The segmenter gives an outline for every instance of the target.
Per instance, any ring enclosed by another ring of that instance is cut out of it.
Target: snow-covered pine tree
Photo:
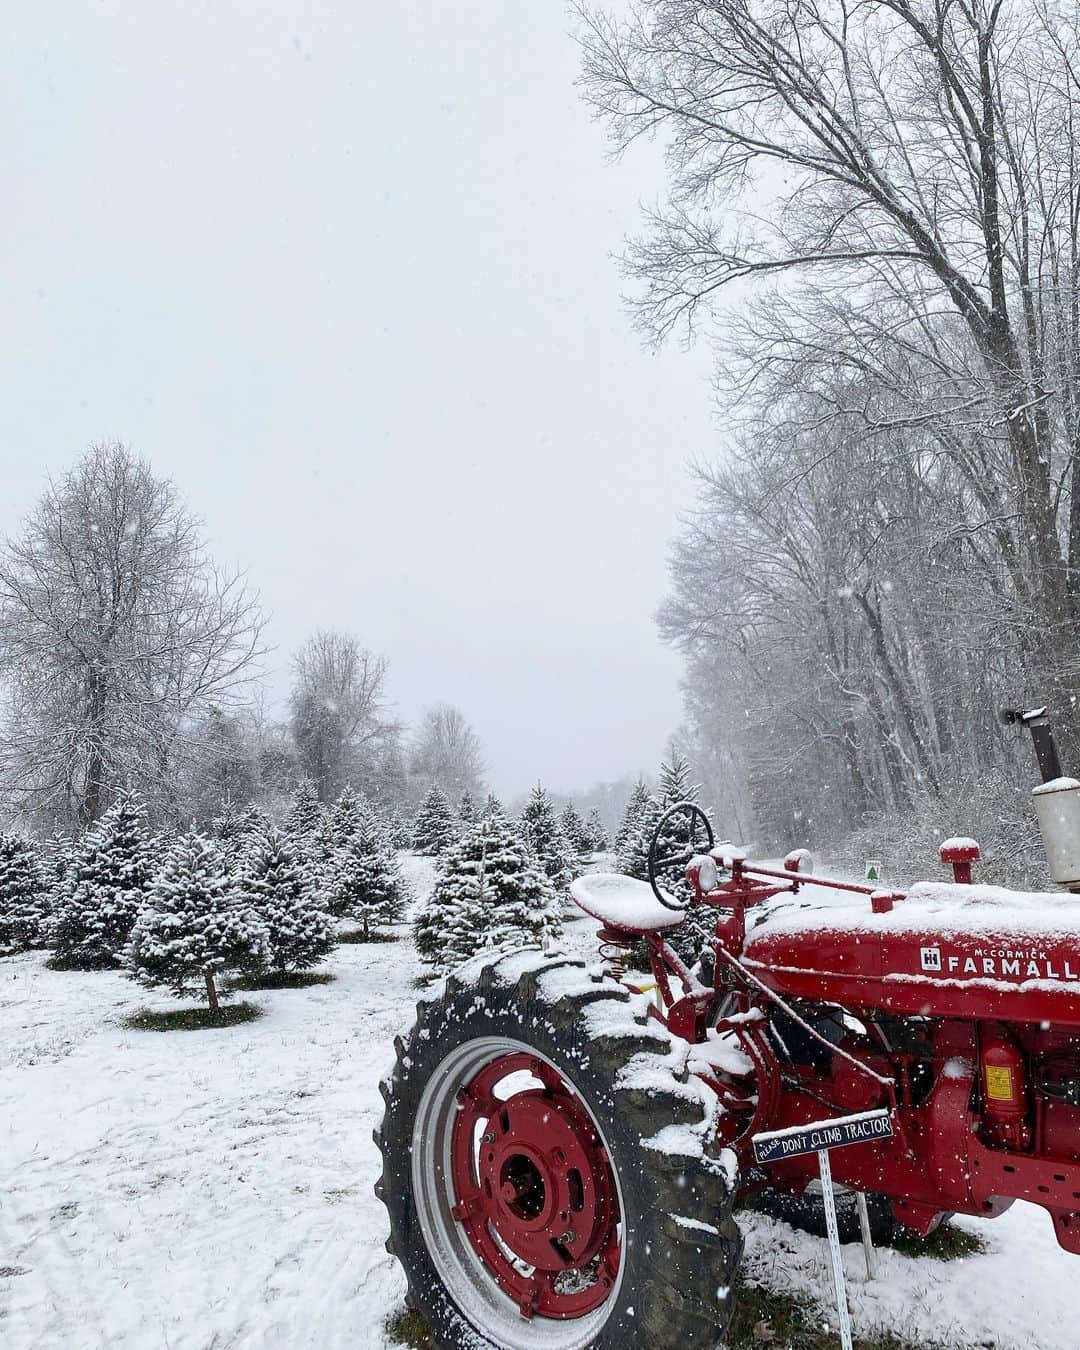
[[[208,832],[209,836],[221,845],[230,845],[242,832],[242,826],[240,816],[240,809],[232,802],[231,798],[225,798],[221,810],[211,823]]]
[[[327,893],[333,884],[332,856],[345,846],[360,827],[360,801],[350,782],[342,789],[336,802],[325,811],[306,849],[305,860],[313,887]]]
[[[575,871],[549,796],[542,785],[538,784],[532,791],[519,819],[519,826],[525,840],[532,850],[547,878],[560,894],[569,886]]]
[[[283,823],[284,831],[294,840],[302,840],[315,836],[321,825],[325,810],[319,799],[315,786],[311,779],[304,777],[297,786],[292,803]]]
[[[579,860],[585,859],[593,851],[590,838],[581,817],[571,801],[564,808],[559,817],[559,828],[567,847],[575,858]]]
[[[658,796],[665,809],[682,801],[697,802],[700,792],[700,785],[692,781],[689,761],[673,746],[670,757],[661,764],[658,779]]]
[[[395,850],[409,850],[412,846],[412,828],[397,807],[389,812],[385,822],[385,830],[388,841]]]
[[[15,834],[3,833],[0,837],[0,957],[42,945],[44,928],[49,912],[49,888],[46,874],[39,864],[35,848],[30,840]]]
[[[529,847],[502,814],[487,815],[465,833],[446,853],[442,874],[414,922],[414,939],[422,961],[437,968],[450,969],[482,949],[547,942],[561,931],[560,902]]]
[[[328,814],[333,828],[334,836],[339,845],[356,834],[360,827],[362,814],[369,812],[373,809],[365,799],[363,803],[351,784],[347,784],[344,788]]]
[[[648,875],[648,852],[652,836],[661,814],[660,802],[650,794],[646,803],[642,806],[632,829],[626,832],[617,855],[617,865],[619,871],[640,880],[646,880]]]
[[[146,985],[165,985],[180,995],[202,983],[212,1014],[220,1011],[216,978],[226,972],[254,974],[267,965],[271,954],[267,929],[240,885],[229,874],[225,858],[213,841],[197,833],[178,838],[146,891],[145,899],[123,954],[124,965],[131,977]]]
[[[621,861],[628,851],[628,846],[640,830],[641,818],[652,802],[652,793],[645,785],[644,779],[639,779],[634,785],[617,830],[614,842],[614,849],[620,861],[620,871],[627,871]]]
[[[457,809],[457,817],[463,827],[467,828],[476,823],[480,815],[480,810],[471,792],[466,789],[462,794]]]
[[[40,851],[39,862],[48,892],[48,907],[50,918],[56,911],[67,877],[75,856],[75,845],[71,836],[61,831],[57,831],[45,842]]]
[[[413,832],[413,847],[417,853],[432,856],[440,855],[453,841],[458,833],[458,826],[448,799],[437,783],[433,783],[417,814]]]
[[[83,969],[103,968],[119,964],[158,860],[147,828],[143,804],[131,794],[118,798],[93,829],[89,830],[76,845],[71,863],[58,894],[55,911],[49,924],[49,939],[56,963]]]
[[[611,846],[606,829],[598,808],[594,807],[590,812],[585,823],[585,830],[592,852],[607,852]]]
[[[373,808],[367,806],[361,811],[356,831],[332,857],[328,866],[327,891],[331,912],[338,916],[354,919],[359,923],[364,940],[369,940],[376,928],[398,921],[402,916],[406,894],[396,852]]]
[[[245,856],[253,847],[258,848],[269,831],[273,829],[271,820],[253,805],[236,806],[228,799],[221,812],[211,824],[209,835],[221,848],[229,864],[239,869]]]
[[[282,823],[282,831],[298,861],[305,870],[310,885],[314,891],[321,892],[324,882],[324,866],[328,853],[326,835],[328,812],[318,798],[316,787],[310,778],[303,778],[296,787],[292,804]]]
[[[657,856],[668,860],[660,870],[661,885],[682,903],[688,902],[693,890],[685,875],[686,864],[705,844],[699,823],[694,827],[686,814],[679,814],[667,823],[657,843]],[[699,802],[700,785],[692,781],[689,762],[673,747],[670,758],[661,764],[658,779],[658,798],[655,810],[644,819],[642,846],[646,860],[644,876],[647,876],[647,855],[650,842],[661,815],[679,802]],[[692,964],[715,931],[716,915],[710,907],[691,907],[681,926],[666,936],[682,958]]]
[[[654,798],[650,793],[638,809],[636,828],[626,833],[619,857],[619,870],[642,880],[648,877],[648,853],[657,824],[665,812],[682,801],[697,802],[701,786],[691,781],[689,762],[673,749],[671,758],[661,764],[658,779],[658,791]],[[677,859],[665,867],[664,874],[668,879],[668,889],[686,892],[689,884],[683,874],[683,869],[696,850],[688,836],[690,821],[686,815],[679,815],[669,822],[657,846],[657,857]],[[627,812],[638,797],[636,788]]]
[[[239,889],[266,928],[269,948],[268,965],[278,976],[312,966],[333,950],[337,940],[331,916],[322,909],[319,897],[311,887],[307,871],[297,856],[287,836],[273,831],[247,851],[239,881]]]
[[[505,811],[501,802],[493,792],[489,792],[486,798],[484,806],[481,814],[481,818],[496,816],[505,817]]]

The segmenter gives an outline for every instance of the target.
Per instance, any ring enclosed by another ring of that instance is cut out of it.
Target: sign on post
[[[867,1112],[824,1120],[806,1125],[758,1134],[752,1138],[755,1160],[759,1164],[781,1161],[787,1158],[893,1137],[892,1113],[886,1108]]]
[[[817,1152],[842,1350],[852,1350],[852,1332],[846,1293],[829,1153],[833,1149],[891,1138],[894,1132],[891,1112],[885,1108],[759,1134],[752,1138],[755,1161],[762,1165]]]
[[[883,869],[883,863],[881,859],[870,859],[866,861],[865,870],[865,880],[876,883],[882,881]]]

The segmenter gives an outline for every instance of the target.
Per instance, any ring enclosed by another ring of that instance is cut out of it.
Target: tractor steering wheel
[[[687,847],[694,853],[711,850],[714,844],[714,836],[710,821],[704,811],[695,803],[684,801],[671,806],[661,817],[654,830],[648,852],[648,880],[654,894],[659,903],[668,909],[682,913],[690,904],[675,904],[672,897],[664,892],[659,884],[657,874],[659,868],[674,862],[688,861],[682,853],[662,858],[658,856],[658,847],[664,830],[669,820],[678,815],[686,815],[688,819]],[[708,842],[704,850],[698,849],[694,843],[695,825],[698,819],[703,823]]]

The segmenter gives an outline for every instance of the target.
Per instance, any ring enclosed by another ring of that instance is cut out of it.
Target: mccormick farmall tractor
[[[953,880],[918,883],[907,893],[814,877],[801,851],[772,866],[751,861],[730,845],[713,846],[712,830],[696,806],[674,807],[703,838],[686,868],[692,904],[716,911],[715,940],[691,971],[665,940],[686,916],[666,887],[655,843],[671,833],[662,821],[649,858],[650,885],[614,875],[588,875],[573,884],[573,898],[599,925],[603,966],[536,950],[478,957],[425,1003],[383,1089],[388,1108],[377,1138],[385,1164],[377,1190],[390,1212],[390,1249],[407,1272],[410,1304],[425,1316],[438,1346],[518,1350],[714,1346],[723,1342],[742,1241],[731,1211],[740,1194],[798,1197],[817,1175],[814,1154],[756,1161],[753,1137],[865,1113],[887,1113],[891,1134],[831,1153],[833,1178],[846,1189],[874,1196],[874,1212],[925,1235],[948,1213],[993,1217],[1020,1197],[1046,1208],[1060,1246],[1080,1254],[1080,898],[1060,893],[1026,894],[972,884],[973,841],[952,839],[940,848]],[[1046,783],[1035,796],[1055,882],[1080,884],[1080,784],[1059,777],[1043,716],[1024,714],[1034,724]],[[627,972],[644,944],[653,975],[647,992]]]

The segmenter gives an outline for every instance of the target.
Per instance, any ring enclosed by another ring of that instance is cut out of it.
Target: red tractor
[[[773,866],[752,862],[731,845],[714,846],[710,826],[696,806],[673,807],[701,837],[686,869],[690,902],[717,912],[712,950],[691,970],[666,941],[686,912],[669,888],[654,843],[671,834],[665,818],[654,837],[649,884],[610,874],[583,876],[571,889],[576,902],[598,923],[604,966],[533,950],[478,957],[425,1002],[382,1090],[388,1107],[377,1140],[385,1161],[378,1190],[391,1216],[389,1248],[406,1269],[410,1303],[425,1316],[438,1346],[516,1350],[714,1346],[723,1341],[742,1244],[732,1205],[748,1191],[797,1198],[817,1175],[813,1154],[755,1160],[754,1137],[869,1112],[887,1113],[892,1133],[831,1154],[836,1183],[874,1197],[874,1210],[924,1235],[949,1212],[995,1217],[1019,1197],[1046,1208],[1061,1247],[1080,1253],[1080,896],[1018,893],[972,884],[973,841],[953,839],[941,848],[954,879],[917,884],[907,893],[813,877],[801,852]],[[1077,870],[1062,831],[1080,812],[1080,784],[1058,778],[1046,784],[1039,817],[1066,870]],[[629,976],[629,958],[645,949],[653,988]]]

